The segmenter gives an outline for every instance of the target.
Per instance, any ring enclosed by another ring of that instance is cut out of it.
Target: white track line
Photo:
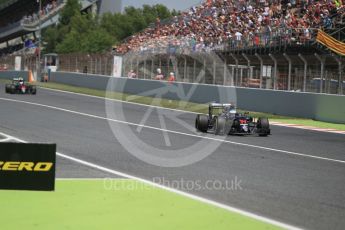
[[[181,110],[177,109],[169,108],[158,106],[151,105],[138,103],[134,102],[127,101],[116,99],[114,99],[103,97],[91,95],[80,93],[78,93],[67,91],[55,89],[41,87],[41,89],[52,91],[60,92],[65,93],[71,94],[88,97],[100,99],[104,100],[113,101],[121,103],[136,105],[146,107],[150,107],[165,110],[175,111],[179,112],[195,114],[197,114],[199,113],[195,112],[185,110]]]
[[[340,163],[345,163],[345,161],[341,160],[323,157],[294,152],[266,147],[255,145],[237,142],[225,140],[220,139],[211,137],[192,134],[166,129],[150,126],[119,120],[108,118],[90,114],[75,111],[61,108],[53,106],[47,105],[31,102],[12,99],[6,98],[0,98],[0,100],[19,103],[27,104],[56,110],[66,112],[83,116],[93,118],[119,123],[133,126],[146,128],[170,133],[187,136],[199,138],[206,139],[213,141],[218,141],[224,143],[232,144],[242,146],[270,151],[282,153],[289,155],[299,156],[303,157]]]
[[[136,180],[149,185],[186,197],[214,206],[245,216],[270,224],[286,229],[296,230],[300,228],[278,221],[256,214],[243,210],[227,205],[208,199],[182,191],[176,189],[152,182],[152,181],[135,176],[125,173],[107,168],[93,163],[69,156],[65,154],[57,152],[56,155],[58,156],[78,163],[101,171],[120,176]],[[0,133],[7,137],[19,142],[24,143],[28,143],[21,139],[0,132]]]
[[[149,107],[165,110],[175,111],[180,112],[194,114],[199,114],[196,112],[189,111],[185,110],[182,110],[151,105],[144,104],[116,99],[107,98],[103,97],[90,95],[82,93],[78,93],[62,90],[40,87],[45,90],[46,90],[59,92],[71,94],[88,97],[100,99],[105,100],[113,101],[121,103],[136,105],[140,106]],[[323,132],[328,133],[345,134],[345,131],[331,129],[327,129],[319,128],[311,126],[307,126],[292,124],[271,121],[270,124],[276,126],[292,128],[304,129],[307,130]]]

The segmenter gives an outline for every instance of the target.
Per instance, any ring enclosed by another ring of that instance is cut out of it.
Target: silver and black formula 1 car
[[[10,84],[6,84],[5,88],[5,92],[7,93],[14,94],[31,94],[35,95],[36,93],[36,86],[34,85],[28,84],[30,83],[25,82],[23,78],[13,78],[12,83]]]
[[[270,135],[270,131],[269,122],[267,118],[261,117],[256,120],[247,113],[237,113],[235,106],[231,104],[227,104],[211,103],[209,106],[209,114],[198,114],[196,118],[195,125],[196,129],[202,132],[206,132],[210,131],[217,135],[246,135],[257,134],[260,136],[265,136]]]

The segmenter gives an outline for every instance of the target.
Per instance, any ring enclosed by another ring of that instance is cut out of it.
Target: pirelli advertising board
[[[53,191],[55,187],[55,175],[56,153],[56,144],[43,144],[21,143],[0,143],[0,189],[21,190]]]

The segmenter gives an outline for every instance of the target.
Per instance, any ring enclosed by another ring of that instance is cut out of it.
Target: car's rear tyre
[[[217,135],[224,135],[225,133],[226,119],[223,117],[216,117],[215,119],[214,130],[214,134]]]
[[[199,116],[198,114],[196,118],[195,125],[196,129],[202,132],[207,132],[208,128],[208,125],[209,121],[208,116],[203,114],[199,114]]]
[[[8,85],[7,83],[5,87],[5,92],[8,93],[9,93],[10,87],[9,83]]]
[[[269,122],[268,118],[259,118],[257,122],[257,127],[259,135],[260,136],[266,136],[270,133]]]
[[[15,90],[15,86],[14,85],[10,85],[9,89],[9,93],[12,94],[14,94],[16,89]]]

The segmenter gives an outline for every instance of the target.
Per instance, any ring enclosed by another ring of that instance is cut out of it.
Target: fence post
[[[260,63],[260,89],[262,88],[263,74],[263,60],[259,54],[255,53],[255,56],[259,59]]]
[[[283,55],[288,62],[288,91],[292,90],[291,89],[291,66],[292,68],[291,60],[287,54],[285,53],[283,53]]]
[[[230,85],[233,86],[234,86],[234,81],[235,77],[234,74],[235,76],[234,72],[234,68],[232,68],[232,75],[230,81]],[[238,74],[238,60],[231,52],[230,55],[235,61],[236,67],[236,71]]]
[[[90,72],[88,73],[92,74],[93,72],[92,73],[93,69],[93,60],[92,62],[93,59],[91,55],[90,58]]]
[[[144,79],[146,79],[146,60],[147,60],[145,56],[144,63],[144,69],[143,73],[144,77],[143,75]]]
[[[226,72],[227,68],[227,61],[225,57],[224,61],[224,65],[223,80],[223,85],[226,85],[226,76],[227,70]]]
[[[196,76],[195,77],[196,73],[196,61],[194,58],[193,69],[193,76],[192,83],[194,83]]]
[[[242,56],[246,59],[248,68],[247,73],[247,85],[249,81],[249,78],[252,78],[251,70],[250,63],[251,63],[250,60],[245,53],[242,53]],[[248,70],[249,72],[249,77],[248,74]]]
[[[97,69],[97,73],[95,74],[100,74],[101,72],[101,58],[97,58],[97,65],[98,65]]]
[[[97,56],[96,58],[97,64],[97,70],[96,74],[99,74],[100,72],[100,60]]]
[[[170,74],[170,54],[167,59],[167,76],[171,75]]]
[[[320,81],[320,93],[324,92],[323,91],[323,84],[324,72],[324,68],[325,58],[319,57],[321,56],[316,53],[314,54],[316,58],[320,61],[321,65]]]
[[[104,69],[105,75],[113,75],[113,74],[108,72],[109,69],[108,64],[109,66],[109,57],[111,57],[113,58],[112,62],[110,63],[114,63],[114,57],[115,56],[111,56],[107,57],[105,59],[105,71]],[[127,67],[126,69],[127,59],[126,61],[124,57],[122,60],[122,66],[121,77],[127,76],[126,73]],[[112,67],[111,69],[113,69]]]
[[[154,74],[154,56],[151,60],[151,68],[150,79],[153,79],[155,77]]]
[[[99,74],[103,75],[101,74],[103,74],[102,71],[102,58],[100,55],[99,62]]]
[[[94,74],[97,74],[98,72],[98,60],[96,56],[94,59]]]
[[[105,63],[104,66],[105,66],[104,70],[105,68],[104,73],[106,75],[112,75],[112,74],[108,72],[108,68],[109,70],[108,65],[108,60],[109,56],[105,58]],[[122,66],[123,69],[121,70],[122,75],[121,73],[121,78],[125,72],[123,71],[122,71],[124,68],[124,63]]]
[[[273,60],[274,64],[274,68],[273,81],[273,89],[276,90],[277,88],[277,61],[275,57],[270,53],[269,55],[272,60]]]
[[[139,77],[139,60],[137,57],[136,64],[136,75],[138,79]]]
[[[203,62],[203,67],[204,75],[203,78],[204,76],[203,83],[206,83],[206,59],[204,59]]]
[[[213,85],[217,84],[216,83],[216,62],[214,59],[213,64]]]
[[[342,94],[342,66],[341,57],[337,58],[339,57],[334,56],[333,57],[336,61],[338,64],[338,72],[339,70],[338,75],[338,94]]]
[[[181,81],[179,74],[179,62],[177,57],[176,56],[172,56],[171,60],[173,72],[174,72],[176,81]]]
[[[92,74],[96,74],[97,68],[96,63],[97,65],[97,59],[95,58],[91,59],[93,60],[93,66],[94,64],[93,69],[93,70]]]
[[[298,55],[300,59],[304,62],[304,68],[303,83],[303,92],[306,92],[306,85],[307,69],[308,65],[307,60],[302,56],[303,55],[299,53]]]
[[[187,77],[187,60],[185,56],[184,58],[184,81],[186,81]],[[189,78],[188,81],[189,83]]]
[[[78,63],[78,56],[76,56],[75,59],[76,63],[75,68],[75,72],[79,72]]]
[[[95,64],[94,73],[95,74],[99,73],[98,72],[98,60],[96,56],[95,58],[95,63],[94,66]]]

